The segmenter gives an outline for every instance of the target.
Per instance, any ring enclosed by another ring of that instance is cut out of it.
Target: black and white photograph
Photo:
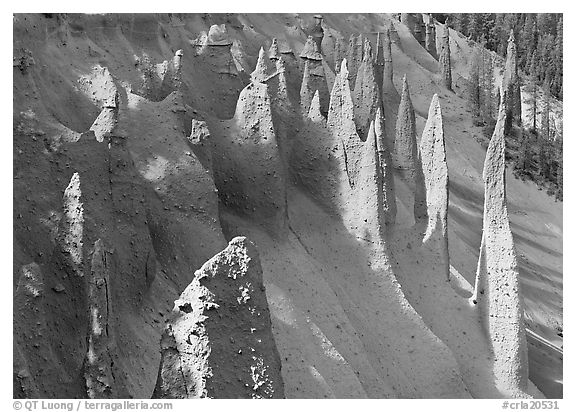
[[[371,3],[369,12],[335,13],[323,2],[314,12],[232,12],[167,13],[169,4],[155,12],[12,13],[12,152],[12,241],[13,293],[5,301],[12,311],[12,398],[6,401],[6,410],[148,409],[183,410],[200,407],[177,399],[377,399],[367,410],[387,410],[385,399],[493,399],[490,409],[564,409],[563,370],[563,13],[543,12],[478,13],[379,13],[409,5]],[[36,9],[62,9],[46,3]]]

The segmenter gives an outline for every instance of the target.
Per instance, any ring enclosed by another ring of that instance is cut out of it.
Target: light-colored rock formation
[[[426,219],[426,190],[424,184],[416,136],[416,127],[414,109],[411,101],[406,74],[403,79],[403,87],[401,100],[398,112],[396,127],[396,135],[394,143],[394,151],[393,164],[398,173],[407,183],[414,195],[414,217],[416,222]]]
[[[432,99],[429,110],[427,120],[420,143],[420,154],[426,190],[426,199],[428,210],[428,225],[423,239],[424,243],[432,241],[437,243],[447,279],[449,279],[450,269],[450,264],[448,252],[448,171],[445,146],[442,114],[438,96],[436,93]]]
[[[88,397],[93,399],[110,398],[117,397],[114,376],[112,369],[113,359],[109,351],[111,349],[113,328],[111,324],[112,302],[112,297],[110,277],[114,275],[112,271],[113,251],[107,248],[102,240],[98,239],[95,243],[92,252],[90,272],[86,277],[88,285],[88,308],[90,320],[88,339],[88,350],[84,372]]]
[[[178,49],[170,60],[166,60],[158,64],[154,64],[148,55],[145,52],[141,58],[135,56],[135,63],[137,68],[141,74],[141,83],[138,88],[138,93],[150,100],[155,101],[160,101],[174,91],[182,89],[182,61],[183,51]]]
[[[356,81],[356,77],[358,69],[361,64],[363,56],[364,40],[364,36],[360,34],[352,34],[350,37],[347,51],[346,56],[350,86],[354,87]]]
[[[227,121],[215,122],[209,125],[214,138],[213,162],[215,182],[219,192],[220,201],[240,213],[258,220],[260,224],[275,226],[274,230],[281,231],[285,224],[286,198],[284,181],[285,177],[279,150],[277,137],[273,122],[271,103],[267,84],[251,83],[243,89],[239,97],[234,118]]]
[[[359,163],[362,156],[362,142],[356,131],[356,126],[354,120],[354,105],[349,83],[349,75],[347,67],[347,60],[343,59],[340,71],[336,77],[330,98],[330,105],[327,120],[327,125],[332,134],[342,147],[344,168],[341,172],[346,176],[350,187],[354,188],[356,181],[359,168]]]
[[[310,61],[306,59],[304,63],[304,70],[301,88],[300,91],[300,101],[301,111],[303,115],[306,115],[309,111],[312,100],[317,90],[313,88],[312,80],[310,73]]]
[[[320,92],[316,91],[311,102],[309,111],[307,115],[308,118],[312,121],[316,123],[324,121],[325,119],[321,112],[320,107],[320,102],[319,93]]]
[[[502,87],[505,92],[504,104],[506,113],[505,134],[508,135],[515,119],[517,124],[521,126],[521,104],[520,79],[518,75],[517,60],[517,54],[514,33],[515,32],[511,29],[508,41],[506,60],[504,74],[502,81]]]
[[[273,38],[272,41],[271,45],[268,52],[268,55],[271,60],[276,60],[280,58],[280,54],[278,46],[278,43],[276,38]]]
[[[188,138],[189,143],[193,146],[194,152],[206,170],[212,170],[212,144],[208,127],[206,122],[198,119],[192,119],[190,136]]]
[[[441,41],[441,47],[439,61],[441,76],[443,84],[447,89],[452,90],[452,85],[451,62],[450,51],[449,28],[444,24]]]
[[[89,130],[93,131],[98,142],[102,142],[109,137],[115,128],[118,122],[119,98],[117,90],[114,95],[106,99],[103,103],[103,109],[97,118],[91,126]]]
[[[304,71],[300,91],[300,101],[302,114],[306,116],[309,110],[311,101],[317,89],[320,95],[321,110],[326,115],[328,111],[329,101],[329,92],[326,78],[324,70],[324,62],[322,56],[319,51],[316,43],[310,35],[300,56],[304,62]]]
[[[380,94],[380,89],[377,82],[371,46],[369,40],[365,39],[364,57],[357,73],[356,84],[352,93],[354,105],[354,117],[357,131],[361,139],[366,140],[370,124],[376,115],[376,112],[381,105]]]
[[[99,107],[104,108],[108,107],[110,108],[115,107],[118,103],[118,95],[119,91],[114,78],[107,67],[97,65],[92,68],[91,73],[80,77],[77,82],[81,91],[88,97]]]
[[[300,58],[311,60],[315,60],[319,61],[323,59],[320,50],[320,48],[317,43],[312,36],[308,36],[307,40],[300,54]]]
[[[259,51],[259,54],[256,66],[254,70],[251,74],[251,81],[254,83],[264,83],[268,78],[268,71],[266,61],[265,52],[262,46]]]
[[[209,70],[220,75],[229,76],[238,76],[247,75],[250,69],[243,52],[241,42],[231,39],[225,24],[219,25],[212,25],[207,32],[202,32],[197,39],[189,42],[194,48],[194,52],[193,56],[204,62],[207,66]]]
[[[363,207],[347,207],[344,216],[344,221],[349,230],[361,239],[368,239],[380,250],[385,250],[385,199],[385,190],[377,142],[374,120],[370,124],[366,141],[362,143],[361,148],[357,180],[350,198],[354,205],[363,205]]]
[[[515,249],[507,210],[505,172],[506,165],[505,156],[505,137],[504,128],[507,108],[501,102],[497,123],[487,151],[483,173],[483,177],[485,189],[482,240],[476,278],[475,290],[472,300],[477,305],[480,317],[490,337],[495,358],[493,369],[498,388],[512,397],[521,396],[528,386],[528,364],[522,300],[520,295],[519,272]],[[501,95],[507,93],[501,89]]]
[[[390,228],[395,224],[397,207],[396,206],[396,200],[394,188],[394,181],[392,160],[391,151],[394,147],[389,144],[386,134],[385,121],[381,109],[377,109],[374,125],[374,131],[376,138],[376,142],[378,154],[378,160],[380,167],[382,189],[380,195],[382,199],[381,204],[385,227]]]
[[[80,175],[75,171],[64,193],[63,202],[63,215],[60,224],[57,243],[67,258],[76,275],[82,277],[83,273],[82,267],[83,261],[84,208],[81,199]]]
[[[194,275],[194,279],[174,303],[174,308],[161,340],[161,362],[153,398],[284,398],[284,392],[280,360],[272,333],[269,311],[263,281],[263,275],[258,253],[254,245],[244,237],[236,237],[230,241],[228,247],[204,264]]]

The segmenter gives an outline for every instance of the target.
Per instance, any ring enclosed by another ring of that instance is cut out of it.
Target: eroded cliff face
[[[162,355],[154,397],[167,398],[284,398],[280,360],[271,331],[271,325],[259,256],[255,246],[245,237],[237,237],[232,240],[226,248],[203,265],[194,275],[194,279],[174,303],[174,308],[162,337],[161,346]]]
[[[58,17],[16,16],[15,31],[29,47],[26,70],[15,67],[15,139],[14,394],[19,397],[168,398],[395,397],[464,397],[541,396],[528,380],[517,268],[506,207],[502,129],[506,113],[503,108],[485,162],[484,234],[473,302],[458,294],[448,251],[448,168],[441,95],[433,95],[420,142],[416,133],[423,121],[415,109],[405,76],[401,99],[394,87],[392,53],[402,57],[401,29],[383,17],[375,53],[368,35],[353,34],[345,53],[335,17],[319,19],[308,37],[295,17],[273,36],[257,28],[264,24],[254,16],[210,15],[125,16]],[[431,36],[420,18],[403,17],[414,37],[432,53]],[[71,61],[74,69],[57,65],[56,60]],[[49,79],[63,80],[59,90]]]

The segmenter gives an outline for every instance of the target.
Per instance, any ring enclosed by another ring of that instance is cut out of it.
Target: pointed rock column
[[[362,156],[362,142],[357,133],[354,118],[354,105],[348,79],[347,59],[343,59],[340,71],[336,77],[330,98],[330,106],[327,119],[327,125],[333,136],[340,146],[342,151],[340,160],[342,165],[341,175],[346,176],[350,188],[355,187],[359,167],[359,163]]]
[[[317,45],[312,36],[309,36],[303,50],[300,55],[304,62],[304,73],[300,93],[300,101],[303,115],[306,116],[309,110],[312,99],[316,90],[318,90],[320,95],[321,110],[324,115],[327,115],[329,103],[329,93],[323,65],[323,59]]]
[[[284,398],[280,359],[276,348],[264,286],[262,269],[258,253],[254,245],[244,237],[233,238],[226,248],[204,264],[194,275],[194,279],[175,302],[173,310],[161,340],[161,361],[153,398]]]
[[[381,105],[380,96],[380,90],[377,83],[371,46],[369,40],[365,39],[364,57],[358,71],[356,79],[356,85],[353,92],[354,112],[354,118],[358,134],[362,140],[366,140],[371,121],[375,118],[376,112]]]
[[[527,351],[523,312],[523,305],[519,289],[519,275],[518,266],[506,203],[505,170],[505,140],[504,127],[506,115],[505,105],[501,103],[497,123],[488,148],[484,165],[483,178],[485,187],[482,242],[480,251],[473,302],[477,304],[480,316],[489,334],[494,354],[494,373],[498,387],[514,396],[519,391],[525,391],[528,385],[528,366]],[[501,89],[501,94],[505,95],[505,91]]]
[[[504,128],[505,135],[508,135],[512,126],[513,121],[516,120],[517,124],[521,126],[521,105],[520,82],[517,65],[517,54],[514,33],[511,28],[508,43],[507,52],[504,75],[502,82],[502,88],[504,89],[506,98],[505,98],[504,102],[506,114],[506,122]]]
[[[447,89],[452,90],[451,58],[450,56],[449,35],[449,31],[448,26],[444,25],[442,36],[441,48],[439,60],[440,70],[442,78],[443,84]]]
[[[346,58],[349,75],[349,81],[351,86],[354,87],[355,85],[357,73],[362,61],[363,55],[364,41],[364,37],[360,34],[353,34],[350,36],[349,43]]]
[[[83,278],[83,245],[84,223],[84,210],[81,198],[82,194],[80,186],[80,179],[79,175],[76,171],[73,175],[69,184],[65,190],[63,198],[63,216],[60,222],[59,226],[57,242],[66,259],[74,271],[75,275]]]
[[[254,83],[265,83],[268,77],[268,69],[266,64],[266,60],[264,48],[260,47],[259,54],[256,66],[254,70],[251,74],[251,81]]]
[[[450,265],[448,251],[448,194],[448,171],[444,138],[443,121],[438,95],[434,94],[431,102],[426,123],[420,144],[420,153],[424,178],[426,187],[426,199],[428,210],[428,224],[423,241],[425,243],[431,240],[437,242],[443,263],[446,277],[449,281]]]
[[[403,87],[401,100],[398,112],[396,127],[396,135],[394,143],[394,166],[398,173],[407,183],[414,195],[414,216],[416,223],[426,218],[427,214],[425,187],[422,172],[422,167],[419,156],[416,135],[415,115],[410,96],[406,74],[403,79]]]
[[[98,142],[103,142],[105,138],[108,138],[118,123],[119,97],[117,90],[114,95],[107,99],[104,104],[101,112],[95,121],[94,121],[89,130],[93,131]]]

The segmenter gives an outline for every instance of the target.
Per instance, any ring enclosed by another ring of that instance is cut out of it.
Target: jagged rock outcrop
[[[329,92],[326,78],[324,70],[323,59],[319,51],[316,43],[310,35],[300,56],[304,62],[304,71],[300,91],[300,101],[302,114],[306,116],[309,110],[312,99],[316,90],[318,90],[320,96],[321,110],[325,115],[328,113],[329,99]]]
[[[207,124],[205,121],[197,119],[192,119],[191,126],[191,132],[188,138],[188,140],[194,150],[194,152],[206,170],[212,170],[212,142],[210,136],[210,132]]]
[[[259,51],[259,54],[255,69],[251,74],[251,81],[254,83],[265,83],[268,78],[268,70],[266,62],[265,53],[263,48],[261,47]]]
[[[414,216],[416,223],[425,219],[427,214],[426,209],[426,192],[424,184],[421,165],[416,136],[416,127],[414,109],[411,101],[406,74],[403,79],[403,87],[396,125],[396,135],[394,143],[394,152],[393,163],[397,172],[407,183],[414,195]]]
[[[114,95],[110,97],[103,103],[103,107],[101,112],[90,128],[89,130],[93,131],[98,142],[103,142],[105,138],[109,137],[115,128],[118,122],[119,99],[119,95],[117,91],[115,91]]]
[[[424,243],[431,241],[437,242],[447,280],[449,279],[450,267],[448,248],[448,171],[445,146],[442,114],[438,96],[436,93],[431,101],[427,120],[420,143],[420,154],[426,190],[428,225],[423,239]]]
[[[351,86],[354,87],[355,86],[357,73],[363,59],[364,37],[362,34],[352,34],[350,37],[347,51],[346,55],[346,59],[347,63],[349,80]]]
[[[84,371],[88,396],[93,399],[117,397],[116,393],[115,382],[112,366],[114,362],[109,352],[112,347],[113,335],[113,328],[111,324],[112,303],[111,299],[112,293],[110,289],[111,284],[110,277],[115,275],[113,271],[113,250],[107,248],[102,240],[98,239],[93,246],[90,271],[87,275],[88,291],[88,308],[90,319],[88,339],[88,349]]]
[[[83,256],[84,214],[84,210],[81,198],[82,193],[81,191],[79,174],[75,172],[64,192],[63,203],[63,216],[59,227],[57,243],[66,257],[76,276],[83,277]]]
[[[343,165],[342,175],[346,176],[350,188],[354,188],[356,184],[360,161],[362,157],[362,142],[357,133],[354,118],[354,105],[348,79],[349,75],[347,67],[347,61],[345,58],[342,62],[340,71],[336,77],[330,98],[330,106],[327,119],[327,125],[332,134],[341,146]]]
[[[354,104],[354,118],[358,134],[362,140],[366,140],[371,122],[375,118],[376,112],[381,105],[380,94],[380,89],[376,79],[376,73],[373,59],[371,46],[369,40],[365,38],[364,56],[357,73],[356,82],[352,95]]]
[[[319,61],[322,60],[322,55],[320,51],[320,48],[318,44],[312,36],[308,36],[307,40],[300,54],[300,58],[311,60],[315,60]]]
[[[230,241],[226,249],[216,255],[195,272],[193,280],[176,301],[161,341],[161,360],[153,398],[284,398],[284,392],[280,360],[272,333],[270,317],[263,281],[263,275],[258,253],[254,245],[244,237],[236,237]]]
[[[505,135],[506,107],[504,103],[506,91],[500,90],[503,97],[500,105],[498,119],[488,148],[484,165],[483,176],[485,190],[482,240],[476,276],[475,290],[472,300],[477,306],[480,317],[489,335],[495,357],[493,371],[499,388],[511,397],[521,396],[528,386],[528,364],[522,300],[520,295],[519,272],[507,207],[505,173],[506,166],[505,151]]]
[[[104,66],[97,65],[92,68],[91,73],[81,76],[77,81],[79,89],[99,107],[103,108],[110,107],[115,107],[118,103],[118,96],[120,91],[113,76],[111,74],[108,68]]]
[[[361,239],[368,240],[380,250],[385,249],[385,215],[384,210],[388,208],[385,204],[385,190],[376,135],[374,121],[371,121],[366,141],[362,143],[356,183],[349,199],[354,202],[354,206],[362,203],[363,207],[355,207],[347,204],[344,220],[349,230]]]
[[[520,79],[518,75],[517,60],[517,55],[515,42],[514,31],[511,29],[508,41],[506,60],[504,74],[502,81],[502,87],[505,92],[504,104],[506,113],[506,122],[504,128],[504,133],[508,135],[512,126],[513,121],[516,120],[517,124],[521,126],[521,104]]]
[[[141,84],[138,89],[138,93],[152,101],[161,101],[172,92],[180,89],[182,85],[182,64],[181,60],[183,55],[183,50],[177,50],[170,61],[166,60],[158,64],[154,64],[145,52],[141,58],[135,56],[136,59],[135,64],[141,75]]]
[[[439,61],[441,76],[443,84],[447,89],[452,90],[452,81],[451,66],[449,32],[449,28],[444,24],[441,41],[441,47]]]
[[[238,76],[249,72],[248,65],[244,58],[241,47],[241,43],[236,41],[232,41],[228,33],[226,25],[222,24],[220,25],[212,25],[207,32],[202,32],[197,39],[190,42],[194,50],[194,57],[199,58],[208,66],[209,70],[215,73],[226,76]]]
[[[280,58],[280,54],[278,46],[277,38],[273,38],[270,47],[268,51],[268,55],[271,60],[275,60]]]
[[[238,100],[235,116],[232,120],[209,123],[210,129],[215,137],[212,156],[213,160],[215,181],[221,203],[244,215],[252,217],[265,225],[272,225],[277,232],[281,232],[285,224],[286,203],[285,178],[272,116],[271,101],[266,84],[251,83],[242,90]]]

